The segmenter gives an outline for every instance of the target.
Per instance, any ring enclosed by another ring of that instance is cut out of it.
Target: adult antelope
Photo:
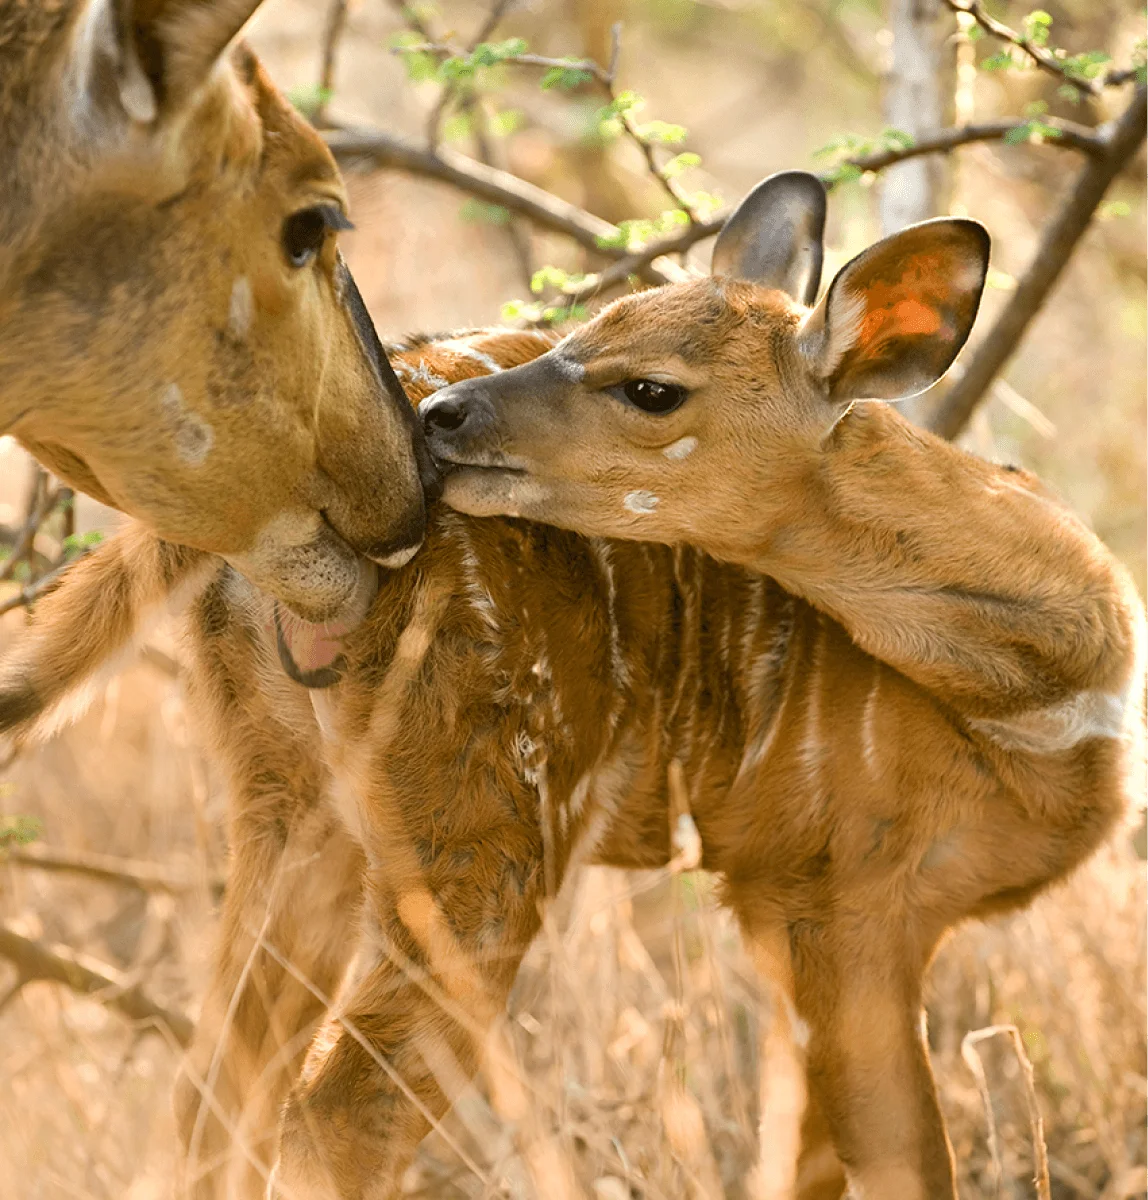
[[[670,774],[682,773],[704,852],[763,967],[807,1035],[806,1156],[827,1131],[836,1154],[827,1177],[798,1176],[802,1198],[854,1192],[883,1200],[953,1197],[952,1162],[920,1033],[920,982],[933,947],[955,921],[1023,903],[1088,856],[1120,818],[1138,680],[1139,600],[1111,555],[1025,475],[986,465],[905,425],[889,408],[848,404],[851,391],[901,395],[941,374],[969,332],[985,271],[986,240],[978,226],[951,222],[914,229],[849,264],[811,314],[820,254],[820,193],[792,179],[756,191],[732,219],[714,254],[720,276],[623,300],[557,347],[539,334],[491,333],[395,348],[396,367],[419,397],[431,378],[475,378],[427,407],[432,440],[444,457],[472,465],[447,480],[454,503],[610,525],[626,535],[713,540],[724,556],[765,553],[786,584],[691,548],[599,539],[516,519],[435,512],[423,553],[385,580],[367,620],[344,640],[341,684],[310,694],[274,667],[307,641],[232,569],[219,568],[191,610],[195,701],[232,783],[232,859],[217,966],[178,1103],[196,1197],[258,1196],[279,1140],[275,1187],[306,1200],[393,1197],[416,1143],[474,1065],[546,904],[578,857],[627,868],[664,866],[670,855]],[[30,733],[64,693],[114,655],[141,610],[171,589],[154,567],[168,551],[150,532],[130,529],[79,563],[40,604],[33,627],[0,669],[0,727]],[[302,1063],[306,1043],[337,990],[339,1006]],[[546,413],[587,456],[553,447]],[[344,978],[351,949],[362,939],[360,970]]]
[[[259,0],[0,0],[0,434],[12,434],[50,469],[84,492],[137,517],[170,541],[216,553],[305,616],[353,615],[374,577],[359,555],[393,563],[413,554],[424,533],[423,483],[437,482],[409,408],[378,349],[371,322],[335,246],[334,232],[347,226],[345,191],[330,151],[271,84],[248,48],[230,45]]]

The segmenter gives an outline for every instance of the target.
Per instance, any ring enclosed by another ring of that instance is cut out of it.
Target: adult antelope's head
[[[424,487],[437,483],[419,428],[377,342],[369,317],[336,247],[336,231],[348,225],[344,187],[327,146],[278,93],[246,47],[231,44],[259,0],[0,0],[0,433],[12,433],[46,465],[80,489],[143,520],[167,539],[219,554],[305,617],[320,619],[337,613],[362,584],[361,554],[389,565],[406,560],[424,537]]]
[[[713,276],[621,299],[525,367],[443,388],[420,407],[433,454],[449,467],[444,498],[454,507],[474,515],[510,514],[574,529],[585,534],[697,545],[719,556],[744,561],[785,524],[794,481],[817,469],[819,447],[856,398],[900,399],[924,390],[944,374],[969,335],[987,271],[989,238],[982,226],[969,220],[943,219],[914,226],[873,246],[843,267],[818,305],[826,192],[814,175],[789,171],[769,178],[752,191],[725,226],[714,249]]]

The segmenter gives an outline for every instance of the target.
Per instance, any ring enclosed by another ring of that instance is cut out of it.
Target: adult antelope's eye
[[[668,414],[678,408],[687,398],[687,390],[680,385],[663,383],[648,379],[637,379],[629,381],[622,385],[621,390],[626,401],[643,412],[658,415]]]
[[[298,211],[287,218],[284,223],[282,236],[284,249],[292,267],[301,268],[313,261],[323,247],[332,223],[325,207],[314,207]]]

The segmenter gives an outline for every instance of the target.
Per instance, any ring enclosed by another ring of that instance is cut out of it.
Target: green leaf
[[[1087,82],[1095,79],[1100,75],[1111,60],[1111,56],[1104,52],[1098,50],[1083,53],[1063,58],[1062,64],[1068,77]]]
[[[860,179],[863,173],[860,168],[851,163],[841,162],[821,176],[828,187],[832,187],[854,182]]]
[[[687,138],[687,129],[683,126],[659,120],[654,120],[635,127],[635,133],[640,140],[647,143],[670,144],[679,144]]]
[[[662,173],[667,178],[675,178],[687,170],[699,166],[701,162],[700,156],[692,152],[682,152],[668,160],[662,167]]]
[[[1007,70],[1017,65],[1010,50],[1006,48],[999,53],[983,60],[980,64],[981,69],[987,71],[996,71]]]
[[[66,557],[76,556],[102,543],[104,536],[100,531],[88,531],[83,533],[69,535],[63,539],[62,547]]]
[[[506,109],[494,113],[491,117],[489,123],[489,130],[492,135],[498,137],[508,137],[522,127],[525,122],[524,113],[518,109]]]
[[[1022,26],[1024,39],[1036,46],[1045,46],[1048,42],[1052,20],[1051,15],[1043,10],[1034,10],[1025,17]]]
[[[541,90],[573,90],[590,81],[594,78],[592,72],[576,66],[556,66],[547,70],[542,77],[540,84]],[[571,63],[576,63],[580,60],[571,59]]]
[[[1036,100],[1025,105],[1023,111],[1024,115],[1030,117],[1034,117],[1042,115],[1048,111],[1049,106],[1047,102],[1042,100]]]
[[[886,128],[882,133],[880,138],[883,148],[891,150],[906,150],[912,148],[915,144],[915,138],[908,132],[892,128]]]
[[[297,111],[310,120],[331,100],[333,92],[316,84],[309,84],[290,89],[288,93],[288,100]]]
[[[1096,212],[1099,220],[1107,220],[1126,217],[1131,214],[1131,206],[1128,202],[1120,200],[1111,200],[1101,204]]]
[[[465,221],[491,224],[497,226],[504,226],[508,224],[511,218],[510,210],[502,206],[481,201],[473,197],[466,200],[459,210],[459,217]]]
[[[42,836],[43,830],[42,823],[36,818],[18,815],[0,815],[0,849],[6,849],[12,846],[28,844]]]
[[[469,136],[473,129],[473,119],[469,112],[462,112],[451,115],[442,123],[442,136],[447,141],[459,141]]]
[[[481,43],[475,48],[470,57],[472,64],[477,67],[488,67],[526,53],[528,49],[528,44],[523,38],[511,38],[497,43]]]

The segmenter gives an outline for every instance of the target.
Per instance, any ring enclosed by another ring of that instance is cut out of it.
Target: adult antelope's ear
[[[146,125],[181,108],[196,92],[262,0],[88,0],[74,30],[70,74],[76,105],[90,116],[113,120],[118,116]]]
[[[969,335],[978,309],[988,267],[990,239],[985,227],[972,220],[943,218],[915,225],[874,245],[844,266],[835,277],[822,301],[807,320],[798,342],[835,400],[862,398],[897,400],[923,392],[945,374]]]
[[[753,188],[724,225],[716,241],[711,272],[781,290],[804,305],[813,305],[820,283],[823,253],[822,244],[826,211],[826,191],[819,178],[807,172],[790,171],[773,174]]]

